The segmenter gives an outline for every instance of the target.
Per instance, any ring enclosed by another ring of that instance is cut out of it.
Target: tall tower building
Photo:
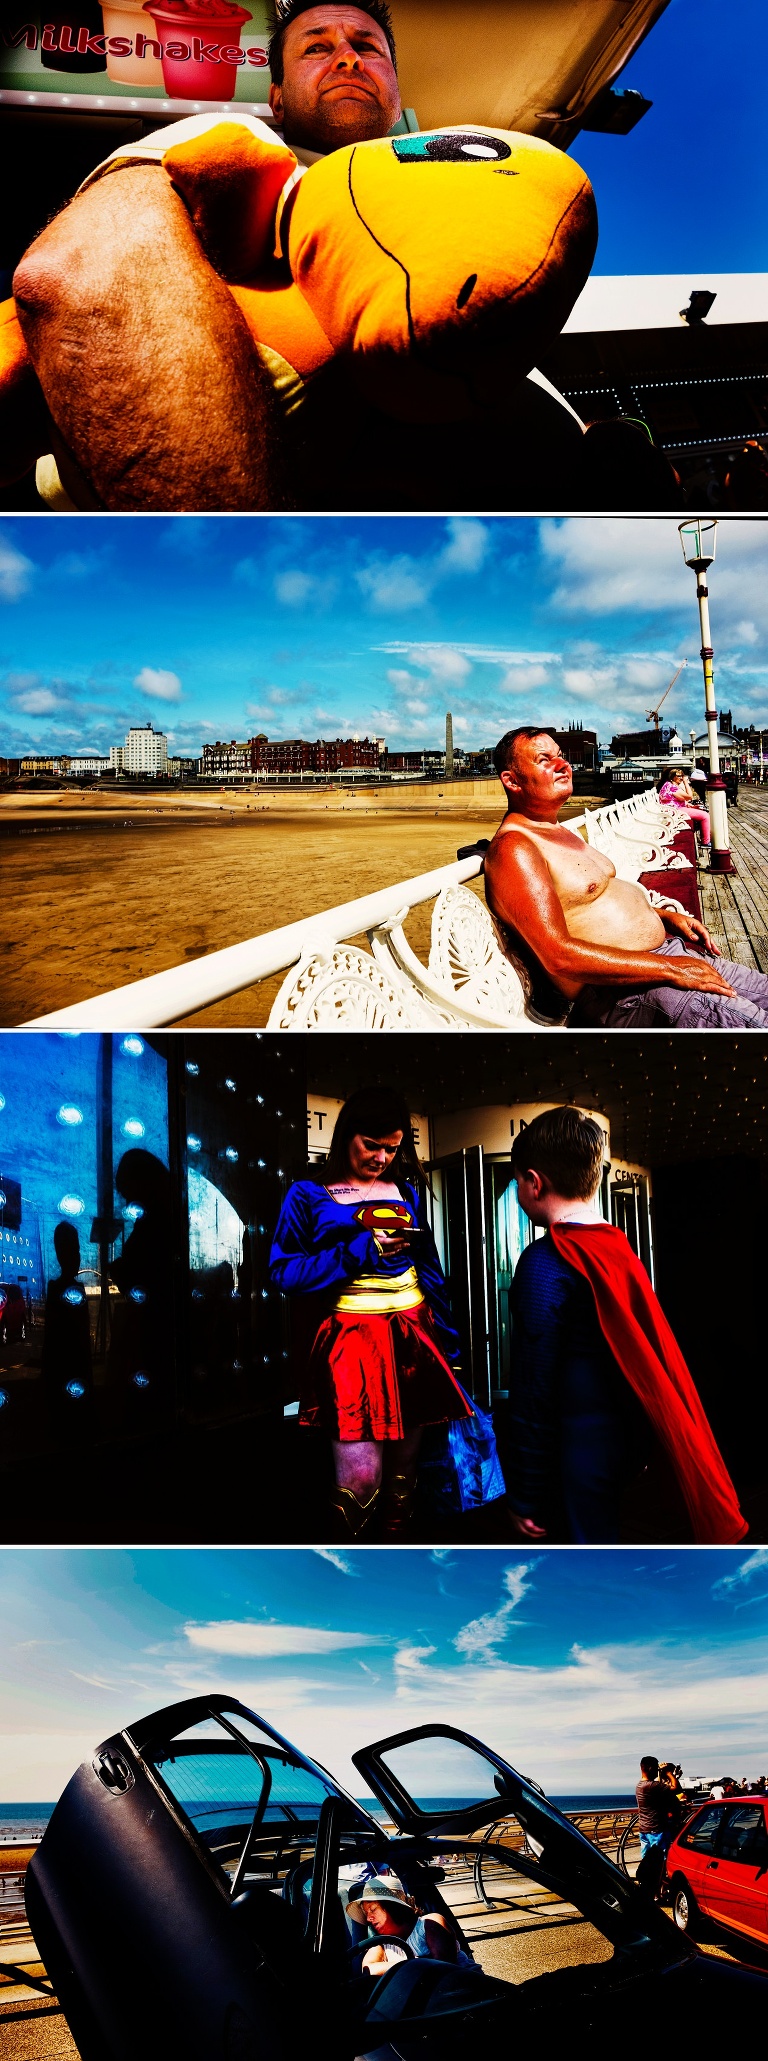
[[[445,772],[446,778],[452,778],[454,769],[453,748],[453,734],[452,715],[449,711],[446,715],[445,740]]]

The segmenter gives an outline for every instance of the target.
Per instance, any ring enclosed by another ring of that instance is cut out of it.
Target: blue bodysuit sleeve
[[[505,1472],[509,1502],[519,1515],[542,1520],[555,1468],[559,1379],[572,1296],[573,1274],[546,1238],[527,1247],[518,1262],[510,1294],[512,1324],[510,1390],[508,1417],[509,1446],[505,1454]]]
[[[310,1183],[300,1182],[289,1188],[272,1243],[269,1264],[270,1278],[275,1286],[288,1293],[315,1293],[352,1279],[362,1273],[378,1270],[379,1256],[371,1234],[340,1223],[338,1215],[323,1207],[326,1192]]]

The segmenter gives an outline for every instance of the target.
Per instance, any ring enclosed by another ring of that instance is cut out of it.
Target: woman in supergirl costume
[[[376,1087],[355,1092],[340,1110],[325,1164],[315,1177],[294,1183],[287,1194],[270,1255],[271,1279],[285,1292],[317,1299],[317,1327],[301,1383],[300,1423],[329,1431],[333,1444],[335,1480],[333,1507],[343,1535],[360,1538],[369,1530],[383,1494],[382,1528],[385,1538],[402,1537],[410,1519],[422,1427],[473,1415],[456,1375],[459,1351],[445,1280],[423,1205],[424,1180],[417,1160],[407,1104],[397,1092]]]

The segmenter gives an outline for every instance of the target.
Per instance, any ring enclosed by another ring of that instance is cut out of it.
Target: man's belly
[[[660,916],[648,903],[644,894],[634,883],[613,879],[596,899],[563,909],[569,935],[587,942],[616,947],[628,951],[646,951],[655,949],[664,942],[666,932]]]

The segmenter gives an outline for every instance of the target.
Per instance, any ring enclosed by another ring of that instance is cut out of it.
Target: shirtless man
[[[611,861],[558,821],[559,810],[572,793],[572,773],[551,736],[529,725],[504,734],[493,757],[507,797],[507,814],[489,848],[485,863],[486,896],[493,915],[540,967],[559,995],[576,1006],[573,1022],[621,1027],[755,1027],[768,1025],[768,977],[723,959],[702,923],[682,912],[652,907],[639,885],[619,879]]]

